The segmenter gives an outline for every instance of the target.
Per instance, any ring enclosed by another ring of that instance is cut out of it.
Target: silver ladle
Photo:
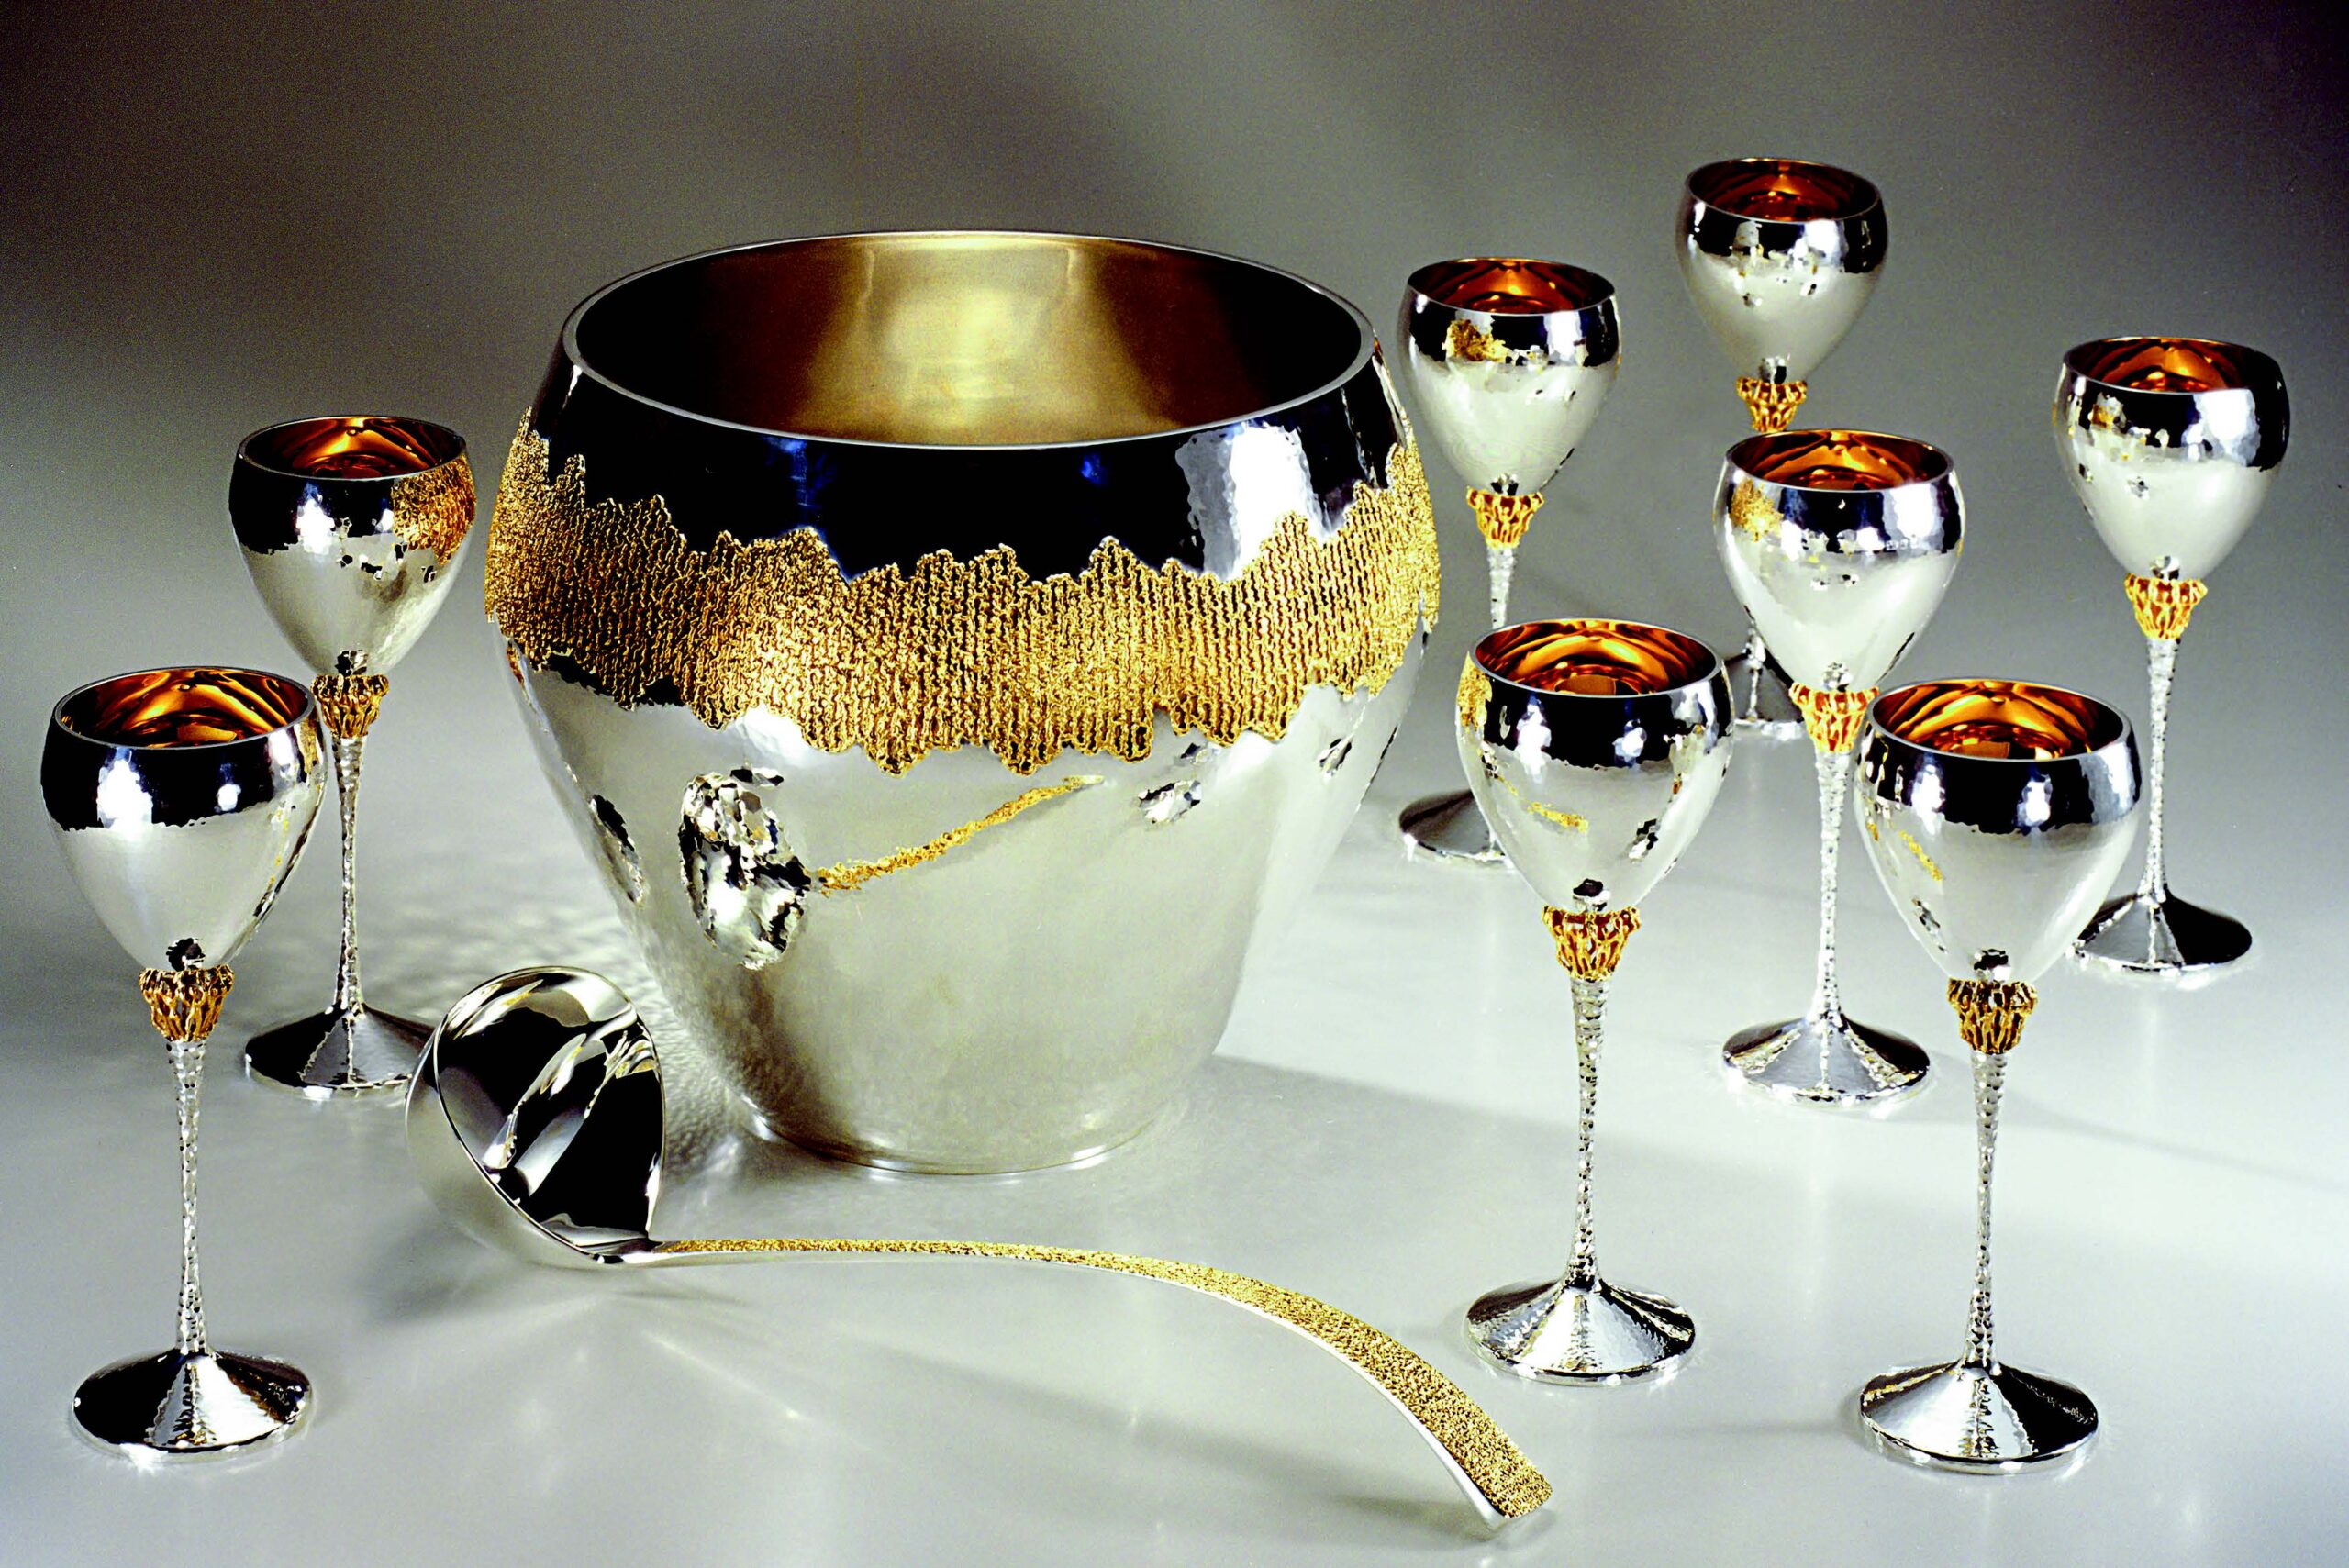
[[[410,1090],[406,1124],[412,1160],[430,1196],[465,1229],[488,1245],[534,1262],[578,1268],[656,1266],[754,1261],[786,1253],[940,1255],[1059,1264],[1138,1275],[1219,1297],[1299,1333],[1343,1361],[1393,1402],[1437,1452],[1488,1523],[1496,1525],[1542,1507],[1552,1487],[1484,1411],[1453,1383],[1407,1347],[1360,1319],[1305,1295],[1220,1269],[1086,1249],[959,1240],[787,1238],[655,1241],[648,1232],[662,1171],[664,1104],[657,1050],[633,1006],[608,979],[579,968],[546,967],[515,971],[484,983],[456,1004],[431,1035]]]

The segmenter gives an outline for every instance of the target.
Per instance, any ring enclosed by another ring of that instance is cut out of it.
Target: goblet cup
[[[1976,1265],[1964,1352],[1958,1359],[1891,1372],[1867,1383],[1859,1399],[1863,1424],[1887,1452],[1924,1464],[1971,1472],[2011,1472],[2058,1460],[2078,1450],[2098,1429],[2094,1403],[2071,1385],[2003,1364],[1994,1348],[1991,1290],[1991,1180],[2006,1062],[2037,1001],[2032,982],[2057,958],[2127,855],[2139,815],[2139,773],[2133,738],[2120,713],[2093,699],[2054,687],[1998,680],[1945,680],[1902,687],[1875,703],[1862,746],[1864,818],[1870,857],[1897,909],[1948,978],[1947,995],[1974,1060],[1977,1141]]]
[[[473,480],[462,438],[444,427],[408,417],[314,417],[270,427],[249,436],[239,449],[229,490],[229,515],[248,571],[280,630],[314,669],[318,712],[331,739],[341,833],[341,933],[335,991],[327,1011],[258,1034],[246,1048],[246,1071],[256,1080],[318,1098],[385,1093],[406,1084],[429,1027],[367,1006],[362,997],[357,939],[355,829],[363,745],[388,685],[388,673],[420,636],[449,590],[475,512]]]
[[[1951,459],[1920,440],[1861,431],[1808,430],[1753,436],[1731,450],[1716,487],[1715,538],[1735,594],[1793,681],[1791,691],[1815,747],[1820,817],[1820,917],[1813,995],[1802,1017],[1741,1031],[1724,1047],[1727,1062],[1744,1083],[1789,1102],[1832,1106],[1878,1106],[1914,1092],[1925,1083],[1930,1059],[1912,1040],[1854,1022],[1842,1011],[1837,965],[1838,858],[1855,740],[1877,684],[1925,625],[1944,594],[1962,547],[1964,503]]]
[[[1620,341],[1613,284],[1580,267],[1530,259],[1477,257],[1431,264],[1408,280],[1397,337],[1406,381],[1420,421],[1455,468],[1469,479],[1468,500],[1486,545],[1490,614],[1496,629],[1505,623],[1516,553],[1552,480],[1588,431],[1619,372]],[[1406,842],[1438,858],[1497,864],[1500,857],[1491,831],[1464,791],[1416,801],[1401,817]]]
[[[2248,954],[2252,936],[2241,923],[2172,895],[2166,879],[2163,821],[2165,734],[2178,642],[2207,588],[2205,580],[2251,525],[2284,454],[2288,432],[2288,400],[2279,368],[2266,354],[2238,345],[2199,339],[2139,337],[2088,341],[2066,352],[2054,400],[2054,434],[2069,479],[2104,544],[2126,572],[2125,591],[2148,645],[2151,695],[2148,845],[2137,890],[2104,904],[2077,940],[2077,957],[2109,972],[2191,983],[2209,977]]]
[[[73,874],[111,933],[143,965],[139,984],[167,1047],[176,1085],[181,1171],[182,1268],[175,1340],[172,1350],[111,1365],[83,1382],[72,1407],[78,1429],[96,1443],[138,1460],[216,1456],[282,1436],[303,1418],[311,1402],[308,1378],[281,1362],[214,1351],[208,1339],[198,1269],[196,1216],[198,1095],[205,1044],[234,979],[228,962],[264,916],[299,856],[323,795],[323,743],[311,694],[294,680],[250,670],[196,667],[143,671],[97,682],[69,694],[53,708],[40,764],[43,797]]]
[[[1614,1285],[1598,1273],[1590,1195],[1596,1096],[1606,986],[1639,919],[1636,906],[1691,840],[1717,796],[1730,760],[1730,696],[1719,658],[1696,639],[1661,628],[1615,620],[1558,620],[1513,625],[1486,636],[1471,653],[1460,688],[1458,744],[1473,792],[1514,865],[1545,904],[1544,917],[1571,984],[1580,1084],[1574,1244],[1566,1270],[1557,1280],[1513,1285],[1484,1296],[1467,1312],[1469,1339],[1492,1362],[1529,1379],[1608,1385],[1649,1376],[1673,1366],[1694,1344],[1693,1320],[1668,1298]]]
[[[1876,186],[1857,174],[1831,165],[1778,158],[1746,158],[1708,163],[1687,177],[1677,211],[1675,239],[1684,281],[1699,315],[1739,372],[1737,390],[1756,432],[1783,432],[1806,396],[1808,375],[1838,346],[1875,289],[1889,244],[1884,207]],[[1750,628],[1745,650],[1729,662],[1740,724],[1774,737],[1796,734],[1802,717],[1787,700],[1761,631]]]

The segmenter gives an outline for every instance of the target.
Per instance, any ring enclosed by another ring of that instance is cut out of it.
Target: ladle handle
[[[1351,1365],[1398,1407],[1444,1461],[1475,1503],[1496,1523],[1532,1511],[1551,1496],[1551,1485],[1489,1417],[1453,1382],[1408,1348],[1361,1319],[1301,1293],[1220,1269],[1093,1250],[1008,1243],[946,1240],[785,1238],[671,1241],[630,1260],[653,1263],[743,1261],[770,1253],[831,1253],[972,1257],[1059,1264],[1138,1275],[1219,1297],[1302,1334]]]

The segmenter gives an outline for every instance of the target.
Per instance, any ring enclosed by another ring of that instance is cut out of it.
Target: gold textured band
[[[1100,775],[1079,775],[1054,784],[1030,789],[984,816],[947,830],[920,844],[873,860],[845,862],[818,869],[813,875],[827,895],[850,891],[866,882],[937,859],[986,829],[1006,823],[1036,805],[1104,782]]]
[[[1470,487],[1466,496],[1475,515],[1482,536],[1491,544],[1512,548],[1522,542],[1533,516],[1542,506],[1544,496],[1540,493],[1503,494]]]
[[[388,678],[381,673],[362,674],[328,673],[316,677],[312,686],[323,721],[331,733],[344,740],[362,740],[371,728],[388,687]]]
[[[1803,715],[1806,730],[1820,751],[1838,752],[1850,749],[1856,740],[1869,708],[1878,695],[1878,687],[1867,687],[1830,690],[1792,683],[1788,690]]]
[[[1586,912],[1572,912],[1545,905],[1544,915],[1557,946],[1559,961],[1577,980],[1605,981],[1617,968],[1628,940],[1641,926],[1636,908]]]
[[[150,1006],[153,1027],[168,1042],[182,1043],[206,1040],[217,1026],[222,1005],[233,986],[234,973],[227,964],[171,970],[141,969],[139,982],[140,992]]]
[[[1551,1496],[1551,1485],[1511,1440],[1463,1390],[1412,1351],[1364,1321],[1308,1296],[1221,1269],[1099,1251],[996,1242],[784,1238],[673,1241],[662,1245],[664,1252],[748,1252],[935,1255],[1016,1260],[1090,1268],[1153,1279],[1221,1298],[1301,1332],[1351,1363],[1397,1404],[1453,1461],[1498,1513],[1511,1518],[1538,1508]]]
[[[1767,541],[1786,521],[1784,515],[1757,483],[1750,477],[1742,477],[1732,491],[1729,506],[1729,517],[1733,527],[1757,541]]]
[[[475,517],[475,491],[468,458],[462,454],[430,470],[395,480],[389,489],[395,531],[408,548],[430,550],[445,562],[453,558],[461,548]]]
[[[589,503],[579,457],[551,474],[547,443],[525,424],[517,434],[491,525],[486,573],[486,606],[505,634],[535,663],[567,657],[625,704],[665,684],[712,728],[763,706],[793,720],[811,745],[833,753],[861,745],[885,772],[902,773],[931,750],[985,745],[1018,773],[1031,773],[1065,748],[1138,760],[1150,752],[1156,714],[1225,743],[1250,730],[1278,740],[1310,686],[1376,691],[1396,672],[1438,605],[1440,570],[1432,516],[1416,449],[1400,444],[1387,454],[1387,487],[1359,483],[1340,530],[1324,539],[1301,514],[1285,517],[1241,573],[1226,581],[1171,563],[1154,568],[1107,539],[1078,574],[1030,578],[1010,549],[997,546],[963,562],[942,551],[846,579],[818,534],[807,528],[746,544],[722,533],[707,551],[691,550],[659,497]],[[995,497],[909,496],[907,505],[954,508]]]
[[[1737,393],[1750,411],[1753,430],[1759,433],[1772,434],[1785,432],[1807,395],[1807,381],[1774,382],[1753,377],[1739,377],[1737,383]]]
[[[2192,612],[2208,593],[2208,584],[2199,579],[2158,577],[2132,573],[2125,580],[2125,590],[2140,628],[2148,638],[2175,641],[2185,635]]]
[[[1458,717],[1463,728],[1473,731],[1481,730],[1492,690],[1490,680],[1472,660],[1465,662],[1456,694]]]
[[[1444,339],[1444,356],[1447,361],[1492,363],[1507,363],[1519,357],[1516,351],[1502,344],[1488,328],[1479,328],[1464,319],[1454,319],[1446,328]]]
[[[1949,1002],[1958,1015],[1960,1038],[1974,1051],[1986,1054],[2005,1054],[2018,1045],[2027,1018],[2035,1006],[2036,990],[2026,983],[1951,979],[1947,990]]]

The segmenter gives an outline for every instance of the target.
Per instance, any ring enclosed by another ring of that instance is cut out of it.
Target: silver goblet
[[[2079,937],[2076,954],[2090,965],[2120,973],[2190,982],[2208,977],[2248,954],[2252,936],[2241,923],[2174,896],[2167,886],[2163,828],[2164,772],[2168,710],[2178,642],[2207,588],[2205,580],[2248,528],[2286,452],[2289,404],[2279,367],[2266,354],[2238,345],[2199,339],[2137,337],[2088,341],[2066,352],[2054,399],[2054,433],[2068,477],[2107,548],[2124,568],[2127,595],[2148,644],[2151,694],[2148,847],[2137,890],[2104,904]]]
[[[1775,655],[1793,677],[1791,693],[1815,746],[1820,817],[1820,919],[1813,997],[1803,1017],[1741,1031],[1725,1047],[1726,1062],[1748,1084],[1789,1102],[1840,1106],[1876,1106],[1904,1096],[1924,1084],[1930,1059],[1912,1040],[1854,1022],[1842,1010],[1837,970],[1838,861],[1854,742],[1879,681],[1923,628],[1943,597],[1962,550],[1964,503],[1951,459],[1920,440],[1861,431],[1808,430],[1753,436],[1731,450],[1717,485],[1714,534],[1734,592]]]
[[[1736,387],[1757,433],[1784,431],[1807,395],[1807,376],[1838,346],[1874,291],[1886,258],[1889,233],[1876,187],[1857,174],[1831,165],[1778,158],[1747,158],[1708,163],[1687,177],[1676,215],[1675,242],[1685,284],[1700,317],[1740,373]],[[1762,632],[1750,629],[1747,645],[1729,664],[1740,724],[1775,737],[1796,734],[1801,717],[1787,703]]]
[[[1486,1295],[1467,1311],[1469,1339],[1492,1362],[1527,1378],[1607,1385],[1648,1376],[1672,1366],[1694,1345],[1694,1322],[1671,1300],[1611,1284],[1598,1273],[1590,1196],[1597,1079],[1606,985],[1640,920],[1636,906],[1691,840],[1717,796],[1730,760],[1730,695],[1719,659],[1698,640],[1660,628],[1610,619],[1532,622],[1492,632],[1473,650],[1460,686],[1458,741],[1472,789],[1516,868],[1545,903],[1545,918],[1571,982],[1580,1084],[1575,1237],[1568,1267],[1559,1279],[1515,1285]]]
[[[313,688],[332,744],[341,832],[342,922],[335,992],[327,1011],[258,1034],[247,1046],[245,1067],[253,1079],[319,1098],[387,1092],[408,1081],[429,1026],[368,1007],[362,998],[357,942],[355,829],[363,743],[388,685],[387,673],[422,633],[451,585],[474,512],[473,484],[462,439],[444,427],[407,417],[314,417],[270,427],[247,437],[238,452],[229,490],[229,516],[249,573],[280,630],[318,673]]]
[[[308,1411],[310,1381],[283,1362],[214,1351],[206,1332],[196,1247],[197,1113],[204,1046],[234,979],[228,962],[262,919],[299,857],[323,794],[323,746],[311,694],[294,680],[249,670],[194,667],[131,673],[80,687],[52,711],[40,763],[43,798],[72,873],[110,932],[143,967],[139,981],[155,1028],[165,1038],[176,1084],[181,1178],[182,1251],[176,1339],[172,1350],[107,1366],[81,1384],[72,1407],[78,1429],[97,1444],[138,1460],[212,1456],[283,1436]]]
[[[1468,500],[1486,542],[1492,625],[1505,625],[1515,556],[1549,484],[1588,431],[1618,374],[1621,341],[1613,285],[1597,273],[1562,263],[1518,258],[1478,257],[1431,264],[1408,280],[1397,336],[1398,357],[1416,415],[1455,469],[1469,479]],[[1400,825],[1408,844],[1439,858],[1497,864],[1500,854],[1490,829],[1464,791],[1418,800],[1403,813]]]
[[[1964,1353],[1957,1359],[1889,1373],[1868,1382],[1859,1399],[1863,1424],[1888,1454],[1963,1472],[2010,1472],[2056,1460],[2079,1449],[2098,1429],[2094,1404],[2073,1385],[2002,1363],[1993,1345],[1990,1258],[1991,1176],[2006,1062],[2037,999],[2032,982],[2057,959],[2128,853],[2139,809],[2139,773],[2133,739],[2122,716],[2098,701],[2060,688],[2006,681],[1956,680],[1922,683],[1885,695],[1873,707],[1862,750],[1864,818],[1870,856],[1889,895],[1916,937],[1949,976],[1947,994],[1974,1059],[1977,1138],[1976,1267]]]

